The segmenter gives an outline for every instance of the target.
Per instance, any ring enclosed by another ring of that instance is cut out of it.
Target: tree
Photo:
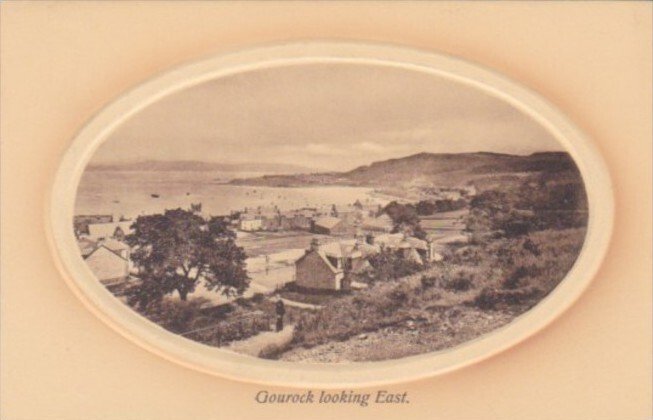
[[[436,205],[433,201],[420,200],[416,205],[416,209],[418,214],[423,216],[430,215],[434,214],[437,210]]]
[[[410,259],[405,258],[402,254],[400,250],[386,248],[382,248],[380,252],[370,257],[369,261],[371,268],[365,272],[364,279],[371,283],[379,281],[383,282],[396,279],[407,276],[416,272],[423,268],[420,264]]]
[[[191,211],[176,209],[166,211],[162,214],[139,216],[132,226],[133,232],[124,239],[132,247],[131,258],[137,270],[140,283],[129,292],[130,303],[137,304],[143,309],[151,302],[159,301],[165,295],[178,292],[180,299],[185,301],[188,294],[193,292],[200,281],[209,290],[221,291],[225,295],[241,295],[250,283],[244,265],[246,256],[242,248],[236,245],[234,232],[230,230],[226,219],[215,217],[206,219]]]
[[[384,209],[384,212],[393,220],[393,233],[402,232],[408,235],[423,239],[426,237],[426,233],[421,226],[417,210],[412,204],[401,204],[395,201],[391,201]]]

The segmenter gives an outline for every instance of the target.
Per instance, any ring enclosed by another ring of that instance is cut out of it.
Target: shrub
[[[317,312],[303,313],[296,324],[293,344],[305,347],[310,347],[334,340],[342,341],[366,331],[373,331],[383,327],[396,324],[408,319],[410,309],[414,304],[414,293],[410,286],[404,283],[394,284],[385,283],[373,287],[359,294],[343,298],[333,302]]]
[[[251,297],[251,301],[254,303],[258,304],[264,301],[265,300],[265,296],[263,293],[259,293],[257,292]]]
[[[392,300],[397,303],[404,303],[408,298],[408,294],[403,290],[394,289],[389,295]]]
[[[541,253],[539,248],[529,237],[523,244],[523,248],[531,253],[536,256],[539,256]]]
[[[539,269],[535,265],[523,266],[523,265],[514,269],[510,275],[503,280],[502,285],[503,289],[515,289],[521,286],[525,279],[529,278],[533,278],[539,274]]]
[[[436,277],[423,275],[420,279],[420,283],[422,288],[425,289],[433,287],[438,283],[438,279]]]
[[[207,344],[215,346],[222,346],[231,342],[245,339],[255,335],[261,332],[270,330],[270,321],[268,316],[262,312],[258,311],[245,314],[240,314],[218,322],[212,322],[207,325],[198,324],[194,325],[190,333],[184,334],[185,337]]]
[[[371,267],[365,279],[370,283],[381,281],[385,282],[407,276],[416,273],[424,267],[414,261],[404,258],[398,250],[384,249],[379,253],[374,255],[369,260]]]
[[[514,290],[498,290],[493,288],[485,287],[481,292],[473,301],[473,305],[483,310],[512,309],[524,305],[530,306],[535,303],[535,300],[543,294],[542,290],[535,287],[526,288]]]
[[[200,298],[185,301],[180,301],[169,299],[163,299],[159,301],[150,302],[144,309],[137,307],[142,315],[155,322],[168,330],[179,334],[192,329],[194,324],[198,321],[206,320],[207,318],[202,309],[207,300]]]
[[[444,285],[446,289],[458,292],[461,291],[466,291],[471,289],[474,285],[471,279],[464,277],[457,277],[450,280]]]

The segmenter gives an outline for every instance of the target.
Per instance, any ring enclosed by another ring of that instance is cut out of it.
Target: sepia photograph
[[[652,117],[651,3],[610,1],[590,6],[576,2],[182,2],[77,2],[0,0],[1,121],[0,419],[130,420],[243,419],[469,420],[636,419],[651,415],[653,334]]]
[[[343,363],[384,361],[452,349],[504,327],[539,304],[564,280],[584,246],[589,213],[585,184],[575,160],[550,131],[531,116],[498,96],[451,78],[389,66],[349,63],[306,63],[249,70],[206,81],[165,96],[136,113],[112,131],[93,154],[78,183],[72,225],[80,256],[100,284],[126,307],[166,331],[201,344],[257,358],[299,363]]]

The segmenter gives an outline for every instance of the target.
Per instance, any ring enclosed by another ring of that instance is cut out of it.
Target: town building
[[[91,240],[86,237],[82,237],[77,240],[77,243],[81,254],[84,258],[90,254],[96,249],[98,245],[97,242]]]
[[[246,213],[241,216],[239,224],[239,229],[248,232],[259,231],[263,229],[263,221],[261,217],[256,215],[251,215]]]
[[[85,257],[85,261],[97,279],[104,285],[108,287],[122,283],[129,278],[129,264],[128,259],[124,257],[119,253],[111,250],[103,245],[101,245]]]
[[[394,224],[392,220],[388,215],[384,213],[376,217],[369,217],[365,218],[362,222],[361,227],[364,231],[371,232],[389,233],[393,230]]]
[[[133,232],[132,226],[134,222],[132,221],[119,221],[121,222],[99,223],[88,224],[88,237],[90,240],[97,241],[110,238],[115,238],[121,240],[127,235]]]
[[[382,249],[388,249],[397,250],[401,252],[404,258],[415,261],[419,264],[423,264],[431,262],[441,261],[444,258],[438,253],[432,241],[419,239],[414,237],[407,236],[402,233],[397,233],[393,234],[386,234],[373,237],[373,244],[378,246]]]
[[[398,234],[386,234],[377,236],[357,234],[356,238],[351,240],[337,241],[321,245],[315,239],[311,244],[310,248],[295,262],[295,283],[298,287],[311,290],[326,290],[333,291],[348,290],[357,284],[357,279],[371,268],[370,258],[386,249],[399,251],[404,258],[420,264],[442,260],[442,256],[436,252],[432,242]]]
[[[344,220],[343,219],[329,216],[325,216],[315,219],[312,225],[311,231],[316,234],[333,235],[352,235],[355,231],[355,227]]]
[[[295,262],[296,271],[295,276],[295,282],[298,287],[309,289],[313,289],[337,291],[343,289],[344,269],[339,263],[339,260],[335,258],[330,258],[325,251],[320,249],[315,240],[307,252]]]

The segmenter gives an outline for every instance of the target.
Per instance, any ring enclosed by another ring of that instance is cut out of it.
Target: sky
[[[485,151],[520,154],[563,149],[550,133],[529,117],[502,100],[476,88],[442,77],[394,67],[325,63],[296,65],[255,70],[213,80],[170,95],[139,112],[113,132],[93,156],[92,163],[114,163],[147,160],[195,160],[230,163],[259,162],[289,163],[321,170],[347,170],[374,162],[423,152],[450,153]]]

